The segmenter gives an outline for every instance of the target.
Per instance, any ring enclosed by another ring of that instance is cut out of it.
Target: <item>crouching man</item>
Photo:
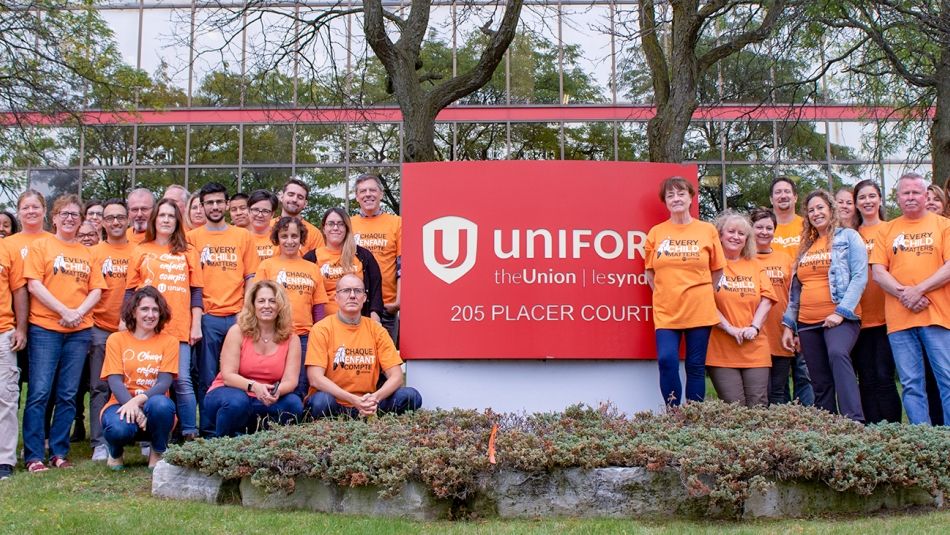
[[[401,367],[402,362],[387,331],[377,322],[361,316],[361,309],[367,297],[362,278],[348,273],[337,282],[335,298],[339,306],[338,312],[317,323],[311,328],[305,362],[311,391],[307,406],[312,417],[319,418],[346,414],[352,417],[388,413],[399,413],[420,408],[422,404],[421,394],[413,388],[403,386],[404,379]],[[377,390],[381,371],[387,378]]]

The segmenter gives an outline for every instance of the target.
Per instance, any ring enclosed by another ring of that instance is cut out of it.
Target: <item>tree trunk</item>
[[[404,129],[404,161],[408,163],[436,161],[435,140],[435,114],[430,113],[429,106],[421,105],[401,105],[404,115],[403,121]]]
[[[944,46],[941,56],[934,75],[936,95],[935,102],[935,114],[931,130],[933,183],[943,187],[950,176],[950,47]]]
[[[649,158],[651,162],[658,162],[681,163],[684,158],[684,146],[686,134],[694,111],[698,107],[695,98],[695,86],[688,87],[675,87],[666,105],[658,106],[656,116],[649,121],[647,127]]]

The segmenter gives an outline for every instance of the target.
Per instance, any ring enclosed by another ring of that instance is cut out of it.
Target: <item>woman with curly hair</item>
[[[788,307],[783,318],[783,345],[790,351],[794,349],[794,333],[798,333],[802,352],[807,363],[815,393],[815,406],[833,413],[840,413],[861,423],[865,420],[856,378],[850,355],[860,330],[860,300],[868,280],[868,256],[864,240],[858,232],[839,224],[836,203],[831,194],[823,190],[816,190],[807,196],[805,202],[806,213],[798,255],[795,262]]]

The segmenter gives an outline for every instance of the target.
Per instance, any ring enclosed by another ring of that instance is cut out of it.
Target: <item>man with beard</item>
[[[145,238],[145,233],[155,202],[154,196],[148,189],[142,188],[137,188],[128,195],[127,204],[129,212],[131,226],[127,229],[127,237],[130,243],[137,245],[141,243]]]
[[[307,229],[307,241],[300,247],[301,256],[324,245],[324,241],[322,233],[319,229],[305,219],[301,214],[307,205],[309,196],[309,186],[301,180],[292,177],[285,185],[280,194],[281,214],[274,221],[284,216],[296,217],[300,218]]]
[[[198,403],[202,406],[205,394],[218,373],[221,348],[228,329],[235,324],[237,314],[243,306],[245,282],[253,277],[258,264],[258,257],[250,235],[247,230],[229,225],[224,220],[228,199],[226,188],[219,183],[211,182],[200,188],[199,197],[206,219],[206,223],[188,233],[188,241],[198,251],[204,283],[203,294],[204,313],[201,318],[202,336],[197,361],[198,379],[195,392]],[[207,412],[202,409],[200,427],[201,434],[208,434],[214,431],[214,423],[206,419]]]
[[[103,209],[102,227],[105,233],[105,240],[93,247],[94,269],[100,270],[107,286],[93,311],[92,341],[89,361],[90,423],[90,441],[93,448],[92,461],[105,461],[109,455],[102,433],[100,414],[110,396],[109,384],[100,378],[101,370],[104,361],[106,341],[109,335],[118,331],[119,323],[119,313],[121,309],[126,286],[126,277],[130,255],[134,247],[125,235],[128,224],[128,211],[124,202],[120,199],[111,199],[105,202]]]

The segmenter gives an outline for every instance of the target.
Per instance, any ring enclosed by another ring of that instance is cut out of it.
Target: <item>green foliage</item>
[[[406,480],[422,481],[436,497],[463,500],[475,495],[479,477],[501,468],[541,473],[570,467],[593,468],[611,466],[645,467],[652,470],[667,468],[679,471],[691,495],[729,507],[739,507],[754,486],[770,480],[817,480],[836,490],[870,494],[877,486],[920,487],[933,492],[950,490],[950,466],[945,459],[950,447],[950,429],[892,424],[864,426],[842,417],[795,405],[753,409],[717,402],[695,403],[662,414],[640,413],[629,419],[611,407],[572,406],[562,413],[524,415],[456,410],[419,411],[413,414],[358,420],[325,420],[240,437],[198,441],[169,449],[166,461],[230,479],[248,477],[266,492],[293,491],[296,477],[313,478],[344,486],[380,486],[384,495],[395,495]],[[487,452],[492,425],[498,425],[496,444],[497,466],[489,463]]]

